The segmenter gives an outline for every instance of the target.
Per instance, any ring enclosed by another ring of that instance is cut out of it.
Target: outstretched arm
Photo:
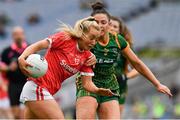
[[[126,48],[122,50],[122,51],[125,56],[136,70],[149,80],[157,89],[160,93],[161,92],[170,96],[172,96],[171,92],[170,92],[169,88],[161,84],[150,70],[143,62],[139,59],[129,47],[126,47]]]

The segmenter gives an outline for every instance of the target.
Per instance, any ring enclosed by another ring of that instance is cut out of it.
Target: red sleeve
[[[64,33],[63,32],[59,32],[57,33],[52,35],[47,38],[47,40],[48,40],[50,44],[49,48],[56,49],[61,49],[63,46],[65,42],[64,35]]]
[[[92,52],[88,51],[86,53],[87,58],[89,58],[94,54]]]
[[[81,75],[88,76],[94,76],[94,73],[91,67],[92,66],[85,66],[85,65],[81,68],[80,73]]]
[[[80,71],[81,76],[82,75],[89,76],[94,76],[94,73],[91,67],[92,66],[89,66],[83,65]],[[90,51],[86,51],[85,55],[87,59],[91,56],[92,56],[92,53]]]

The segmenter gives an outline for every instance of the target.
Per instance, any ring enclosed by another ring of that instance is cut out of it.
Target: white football
[[[45,58],[38,54],[32,54],[28,56],[26,60],[28,64],[29,62],[29,64],[33,66],[31,67],[29,67],[27,68],[29,72],[30,72],[32,77],[36,78],[41,77],[46,74],[46,73],[48,69],[48,64]]]

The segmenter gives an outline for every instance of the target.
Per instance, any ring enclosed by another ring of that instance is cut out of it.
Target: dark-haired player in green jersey
[[[95,76],[93,77],[93,81],[96,86],[101,88],[105,88],[112,89],[110,90],[116,94],[116,95],[106,97],[95,94],[90,93],[84,90],[81,86],[79,82],[77,80],[77,94],[76,111],[76,115],[77,119],[95,119],[96,111],[98,112],[98,117],[101,119],[120,119],[120,114],[118,98],[118,91],[119,87],[115,74],[115,69],[114,64],[116,61],[118,53],[121,52],[128,60],[137,71],[143,75],[150,81],[151,81],[158,91],[168,95],[172,96],[170,91],[167,86],[162,85],[148,68],[134,53],[130,48],[126,41],[121,35],[113,34],[109,33],[110,21],[110,15],[106,12],[101,3],[97,2],[92,6],[93,8],[93,13],[91,14],[95,19],[99,25],[101,30],[101,33],[93,50],[93,52],[97,58],[97,62],[96,66],[94,70]],[[117,40],[116,38],[117,35]]]

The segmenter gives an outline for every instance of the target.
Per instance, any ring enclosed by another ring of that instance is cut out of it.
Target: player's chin
[[[90,50],[94,47],[92,46],[88,46],[83,49],[85,50]]]
[[[93,48],[95,46],[89,46],[88,49],[89,50]]]

